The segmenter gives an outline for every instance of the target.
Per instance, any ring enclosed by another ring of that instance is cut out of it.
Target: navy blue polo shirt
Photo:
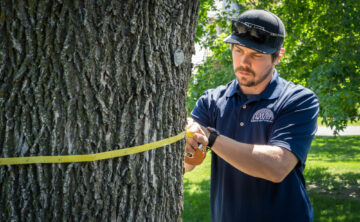
[[[313,210],[306,191],[303,174],[306,158],[317,128],[317,117],[319,109],[319,103],[315,94],[309,89],[289,82],[278,76],[275,69],[272,79],[267,87],[261,94],[254,96],[249,99],[239,89],[237,79],[225,85],[207,91],[201,96],[191,114],[192,118],[201,125],[214,127],[223,135],[243,143],[254,144],[265,144],[278,146],[287,149],[297,156],[299,163],[282,182],[276,183],[263,179],[250,176],[233,167],[213,152],[211,167],[211,215],[212,221],[220,222],[235,221],[254,221],[258,222],[281,221],[304,222],[313,220]]]

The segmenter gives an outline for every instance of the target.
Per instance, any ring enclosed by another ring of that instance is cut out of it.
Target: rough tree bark
[[[191,56],[194,51],[193,45],[199,5],[199,0],[161,0],[127,1],[105,0],[100,1],[82,0],[0,0],[0,157],[86,154],[95,153],[144,144],[176,135],[184,130],[186,118],[185,102],[187,85],[191,74]],[[41,164],[10,166],[0,166],[0,221],[179,221],[183,207],[182,181],[184,140],[172,145],[135,155],[96,162],[61,164]],[[174,54],[177,49],[184,52],[184,63],[175,65]]]

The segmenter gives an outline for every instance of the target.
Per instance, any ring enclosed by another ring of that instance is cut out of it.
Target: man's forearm
[[[212,148],[213,151],[220,157],[239,170],[249,175],[261,178],[275,182],[281,182],[295,166],[298,160],[291,152],[280,147],[268,145],[256,145],[241,143],[227,137],[220,135],[216,140]]]

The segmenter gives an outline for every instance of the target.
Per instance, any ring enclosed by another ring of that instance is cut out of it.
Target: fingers
[[[188,153],[194,154],[195,152],[195,148],[198,148],[198,143],[192,138],[187,137],[186,139],[186,143],[185,152]]]
[[[208,139],[206,135],[201,134],[197,133],[195,133],[193,138],[195,142],[196,141],[198,143],[203,144],[201,145],[205,148],[206,147],[208,143]]]
[[[198,133],[194,133],[194,136],[192,138],[186,137],[186,145],[185,149],[186,153],[189,153],[194,154],[196,148],[199,148],[199,144],[202,144],[203,147],[206,147],[208,143],[208,141],[207,137],[203,135]]]

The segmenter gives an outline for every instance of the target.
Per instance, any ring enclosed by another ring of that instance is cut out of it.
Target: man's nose
[[[245,55],[241,55],[243,56],[240,56],[239,61],[240,61],[240,65],[245,66],[249,66],[251,65],[251,61],[249,57],[250,56]]]

